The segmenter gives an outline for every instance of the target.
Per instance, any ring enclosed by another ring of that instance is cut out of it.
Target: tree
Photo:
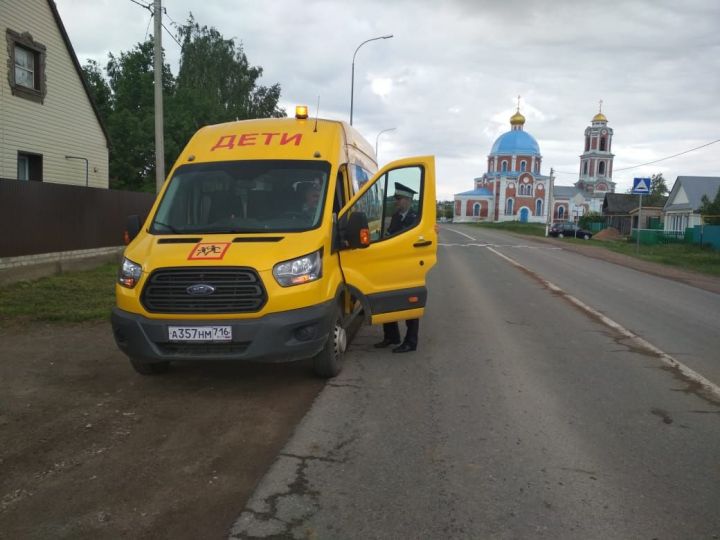
[[[585,214],[579,218],[578,223],[580,227],[585,228],[590,228],[592,223],[604,223],[605,217],[600,213],[591,211]]]
[[[667,185],[662,173],[652,174],[651,179],[650,194],[648,195],[646,204],[649,206],[657,206],[663,204],[668,193]]]
[[[700,212],[703,218],[704,223],[712,225],[720,225],[720,188],[718,191],[713,201],[711,201],[707,195],[703,195],[701,201]]]
[[[112,187],[140,191],[155,191],[154,90],[153,43],[152,38],[143,43],[139,43],[130,52],[121,52],[119,58],[110,53],[106,70],[109,77],[109,85],[113,95],[113,109],[109,117],[108,129],[112,145],[110,163],[110,181]],[[174,90],[174,81],[169,65],[165,64],[163,68],[163,91],[165,96],[171,96]]]
[[[177,29],[182,45],[180,68],[176,83],[175,95],[168,103],[170,144],[176,156],[195,131],[205,125],[243,119],[285,116],[285,111],[278,107],[280,88],[278,83],[269,87],[259,86],[257,82],[263,71],[261,67],[251,66],[242,48],[232,39],[225,39],[215,28],[198,25],[191,13],[188,22]]]
[[[113,96],[109,85],[96,61],[89,59],[82,69],[92,97],[103,121],[107,125],[110,114],[113,108]]]
[[[251,66],[241,46],[231,39],[225,39],[216,29],[198,25],[191,13],[187,24],[178,29],[182,45],[179,74],[175,80],[168,64],[164,64],[162,77],[164,105],[165,162],[168,170],[195,131],[205,125],[242,119],[285,116],[285,111],[277,105],[281,94],[279,83],[268,87],[256,84],[262,74],[262,68]],[[110,185],[114,188],[145,191],[155,191],[154,87],[153,42],[152,38],[117,56],[109,54],[105,78],[96,62],[88,61],[83,69],[90,90],[106,125],[111,144],[110,163]]]

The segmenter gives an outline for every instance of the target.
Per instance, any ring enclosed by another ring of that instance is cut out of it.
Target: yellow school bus
[[[139,374],[163,373],[174,360],[244,360],[275,362],[312,358],[315,371],[322,377],[332,377],[339,373],[348,343],[348,329],[359,318],[372,324],[422,317],[427,297],[426,275],[436,262],[434,157],[428,156],[403,159],[378,169],[372,146],[346,122],[307,117],[307,108],[298,107],[294,118],[246,120],[204,127],[191,138],[170,172],[144,224],[136,215],[128,217],[128,240],[118,276],[112,322],[116,342]],[[397,184],[414,192],[413,207],[417,217],[412,227],[390,235],[387,230]]]

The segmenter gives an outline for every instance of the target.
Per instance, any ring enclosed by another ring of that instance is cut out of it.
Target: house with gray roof
[[[700,208],[703,196],[707,196],[710,200],[714,199],[720,189],[720,177],[678,176],[674,184],[663,210],[664,222],[664,231],[675,233],[684,233],[685,229],[701,224]]]
[[[604,199],[602,209],[602,213],[606,218],[606,226],[616,228],[621,234],[626,235],[630,234],[632,226],[632,221],[630,213],[638,207],[638,196],[630,194],[606,193]]]

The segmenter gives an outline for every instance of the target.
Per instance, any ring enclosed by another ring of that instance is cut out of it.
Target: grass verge
[[[20,282],[0,287],[0,322],[30,322],[37,321],[76,322],[109,319],[111,307],[115,304],[114,289],[117,272],[117,264],[109,263],[88,271],[70,272],[32,281]]]
[[[650,245],[641,245],[638,252],[635,243],[623,241],[609,241],[595,244],[610,250],[645,260],[696,271],[720,277],[720,251],[694,244],[677,243]]]
[[[649,245],[641,245],[638,253],[635,243],[624,240],[608,241],[592,241],[588,242],[580,239],[564,238],[563,242],[576,242],[580,244],[589,245],[602,249],[607,249],[644,260],[703,273],[720,277],[720,251],[694,244],[676,243]],[[496,229],[532,236],[545,236],[545,225],[515,222],[505,222],[503,223],[477,223],[471,224],[479,228]]]

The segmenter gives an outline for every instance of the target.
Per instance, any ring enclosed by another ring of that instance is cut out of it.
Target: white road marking
[[[686,378],[698,384],[715,398],[720,400],[720,387],[652,344],[568,293],[556,285],[542,278],[520,263],[489,246],[487,249],[517,267],[531,274],[544,285],[552,291],[560,294],[585,312],[600,320],[605,325],[632,340],[642,348],[654,354],[666,365],[679,371]]]
[[[497,247],[520,248],[546,250],[562,250],[562,247],[542,246],[532,246],[521,244],[516,245],[512,244],[473,243],[467,243],[463,244],[457,243],[443,243],[441,242],[437,245],[445,247]],[[463,236],[474,242],[478,241],[477,239],[463,232],[450,228],[445,227],[443,229]]]
[[[464,233],[454,229],[448,228],[444,228],[444,230],[447,230],[456,233],[465,237],[473,241],[477,241],[477,239],[470,236]]]
[[[447,243],[439,242],[438,245],[445,247],[496,247],[533,249],[540,250],[561,250],[564,249],[560,247],[546,246],[532,246],[521,244],[491,244],[467,243]]]

